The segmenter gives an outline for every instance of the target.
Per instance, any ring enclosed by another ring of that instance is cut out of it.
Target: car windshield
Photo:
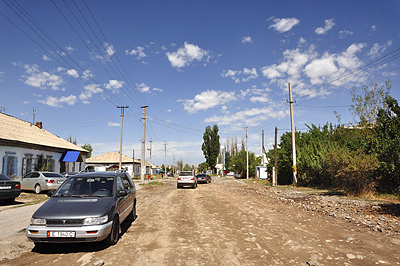
[[[197,175],[197,177],[206,177],[206,175],[204,174],[201,174]]]
[[[65,178],[63,176],[57,173],[43,173],[44,176],[48,178],[52,177],[61,178]]]
[[[179,176],[192,176],[193,175],[192,172],[180,172]]]
[[[10,178],[2,174],[0,174],[0,180],[12,180]]]
[[[114,177],[78,177],[72,176],[63,183],[54,195],[60,197],[64,196],[77,197],[93,196],[98,197],[108,197],[113,196]]]

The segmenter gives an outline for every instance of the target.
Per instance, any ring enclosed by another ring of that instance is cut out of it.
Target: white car
[[[34,191],[38,194],[42,192],[43,191],[55,190],[67,179],[60,174],[53,172],[44,172],[34,171],[36,172],[32,172],[25,175],[19,180],[21,184],[21,190],[29,190]]]
[[[184,186],[189,186],[193,188],[196,188],[197,186],[197,178],[193,171],[181,171],[177,179],[177,188],[180,188]]]

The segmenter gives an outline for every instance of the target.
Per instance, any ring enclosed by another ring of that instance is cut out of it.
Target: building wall
[[[35,170],[35,166],[38,161],[40,156],[50,164],[50,170],[55,172],[60,173],[60,158],[63,153],[61,152],[56,152],[41,150],[24,148],[20,147],[4,146],[0,146],[0,169],[1,173],[5,174],[11,177],[20,177],[27,173]],[[85,163],[73,162],[68,162],[67,165],[68,172],[72,172],[74,168],[76,172],[83,170],[85,167]],[[85,156],[82,156],[83,160],[85,160]]]

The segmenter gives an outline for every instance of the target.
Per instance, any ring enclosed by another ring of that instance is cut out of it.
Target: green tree
[[[90,158],[92,153],[93,149],[91,145],[92,144],[85,144],[81,146],[82,148],[87,150],[88,152],[89,150],[89,153],[87,157],[85,158]]]
[[[205,162],[199,164],[200,172],[206,172],[206,171],[208,168],[208,164]]]
[[[232,166],[236,173],[239,173],[242,177],[246,177],[247,175],[247,154],[246,150],[242,147],[243,148],[232,157]],[[260,156],[258,157],[257,158],[253,152],[249,152],[249,177],[254,177],[255,175],[255,171],[257,165],[258,167],[261,163],[262,158]]]
[[[212,170],[214,169],[216,164],[220,149],[220,145],[218,132],[219,130],[217,125],[212,126],[214,127],[207,126],[203,135],[203,139],[202,150],[206,160],[206,163],[210,166]]]

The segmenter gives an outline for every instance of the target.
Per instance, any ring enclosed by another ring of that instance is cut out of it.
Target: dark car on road
[[[93,172],[70,176],[55,192],[51,191],[47,194],[52,197],[42,205],[32,216],[30,225],[27,227],[26,234],[29,240],[39,246],[45,243],[61,243],[90,242],[105,241],[106,244],[113,245],[117,243],[121,229],[121,223],[125,220],[133,221],[136,216],[136,188],[130,176],[125,172]]]
[[[19,181],[15,181],[10,178],[6,175],[0,174],[0,200],[2,200],[6,203],[10,204],[14,202],[15,198],[16,198],[20,195],[21,191],[21,185]]]
[[[211,176],[206,174],[199,174],[197,175],[198,183],[211,183]]]

